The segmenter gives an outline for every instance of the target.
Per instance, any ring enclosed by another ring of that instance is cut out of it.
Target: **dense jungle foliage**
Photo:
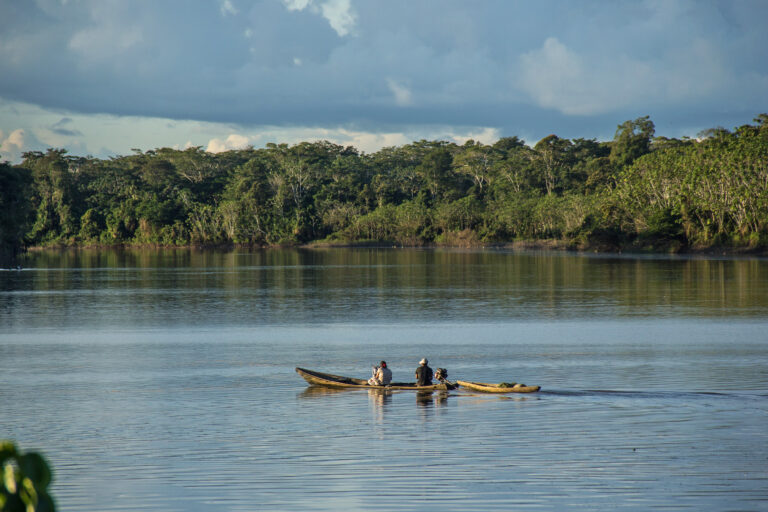
[[[698,139],[655,137],[654,124],[647,116],[620,124],[612,142],[547,136],[531,148],[515,136],[501,139],[491,146],[472,141],[459,145],[443,141],[421,141],[368,154],[328,142],[283,144],[211,154],[198,147],[182,150],[162,148],[109,159],[70,156],[62,149],[25,153],[20,165],[0,164],[0,241],[6,258],[29,246],[148,245],[220,245],[225,244],[288,245],[312,242],[466,246],[500,244],[516,241],[556,240],[573,248],[677,251],[694,248],[723,247],[761,249],[768,246],[768,114],[760,114],[754,123],[730,131],[720,127],[702,132]]]

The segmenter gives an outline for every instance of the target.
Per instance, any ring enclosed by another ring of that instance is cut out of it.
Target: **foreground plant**
[[[19,451],[12,441],[0,440],[0,512],[51,512],[56,509],[53,500],[46,491],[52,479],[52,473],[46,461],[40,454],[32,452],[26,454]]]

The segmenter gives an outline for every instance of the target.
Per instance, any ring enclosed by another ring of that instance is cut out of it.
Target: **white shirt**
[[[385,367],[383,368],[380,367],[377,371],[375,377],[378,381],[382,383],[382,385],[390,385],[392,378],[392,371]]]

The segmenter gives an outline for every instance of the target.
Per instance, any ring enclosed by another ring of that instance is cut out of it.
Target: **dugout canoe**
[[[461,387],[474,391],[489,393],[528,393],[540,391],[540,386],[526,386],[522,384],[514,384],[513,386],[498,384],[476,382],[457,380],[457,384]]]
[[[298,367],[294,370],[311,385],[335,388],[379,389],[386,390],[403,390],[426,391],[443,391],[455,389],[457,385],[445,382],[427,386],[419,386],[414,383],[394,382],[386,386],[372,386],[367,384],[367,380],[330,374]]]

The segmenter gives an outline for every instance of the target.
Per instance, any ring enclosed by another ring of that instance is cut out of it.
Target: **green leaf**
[[[51,481],[52,475],[48,465],[44,458],[40,455],[36,453],[27,453],[19,458],[19,465],[23,474],[32,481],[38,490],[43,490],[47,488]]]
[[[21,489],[19,491],[19,495],[21,499],[27,506],[27,510],[31,509],[34,510],[38,500],[38,494],[32,481],[28,478],[23,478],[22,483]]]
[[[0,440],[0,464],[2,464],[6,459],[10,458],[14,458],[17,454],[16,446],[12,441],[8,440]]]
[[[6,464],[3,469],[3,484],[10,494],[16,494],[17,490],[17,472],[15,467],[11,464]]]

